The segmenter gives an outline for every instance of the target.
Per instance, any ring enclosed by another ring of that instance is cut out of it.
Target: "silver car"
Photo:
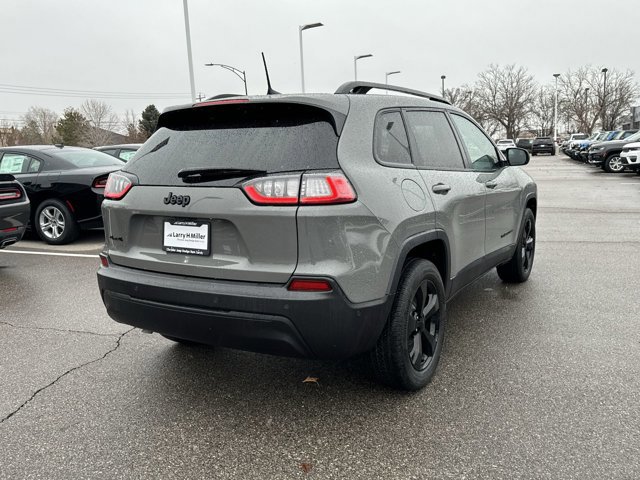
[[[393,387],[415,391],[427,384],[433,375],[442,351],[448,299],[495,266],[504,282],[525,282],[530,275],[534,259],[537,191],[534,181],[518,167],[529,162],[528,152],[513,147],[502,154],[473,119],[438,96],[387,85],[349,82],[332,94],[274,95],[229,98],[169,108],[160,117],[157,131],[122,170],[109,176],[102,205],[106,239],[98,276],[99,288],[109,315],[117,321],[156,332],[178,342],[210,344],[273,354],[338,359],[367,353],[377,378]],[[367,94],[373,87],[414,96],[378,95]]]

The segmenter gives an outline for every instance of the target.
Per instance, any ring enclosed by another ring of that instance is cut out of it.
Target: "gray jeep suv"
[[[122,170],[109,175],[103,207],[106,242],[98,274],[100,292],[109,315],[117,321],[159,333],[176,342],[210,344],[273,354],[336,359],[368,353],[377,378],[391,386],[415,391],[430,382],[442,350],[447,301],[468,284],[494,267],[505,282],[524,282],[531,272],[535,248],[536,184],[519,167],[530,160],[527,151],[512,148],[503,156],[485,133],[469,116],[437,96],[393,86],[351,82],[340,87],[334,94],[252,96],[220,99],[166,109],[160,117],[157,131]],[[414,96],[366,94],[373,88],[404,92]]]

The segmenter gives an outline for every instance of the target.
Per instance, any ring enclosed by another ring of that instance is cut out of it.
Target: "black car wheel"
[[[524,213],[522,225],[517,245],[514,253],[512,257],[508,262],[497,267],[498,276],[505,282],[510,283],[520,283],[524,282],[528,279],[532,269],[535,253],[535,232],[535,217],[531,209],[527,208]]]
[[[605,160],[603,166],[604,170],[609,173],[619,173],[623,171],[625,167],[619,155],[614,153],[608,156]]]
[[[49,199],[41,203],[36,211],[34,219],[34,228],[40,238],[48,244],[57,245],[67,244],[75,240],[79,234],[79,228],[75,219],[69,208],[61,201],[54,199]]]
[[[444,287],[439,271],[432,262],[420,258],[412,261],[405,267],[388,322],[371,354],[371,361],[375,375],[382,382],[390,386],[406,390],[417,390],[427,385],[433,376],[440,358],[443,343],[446,314],[446,305]]]

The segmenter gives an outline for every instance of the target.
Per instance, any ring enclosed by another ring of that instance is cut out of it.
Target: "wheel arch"
[[[418,258],[429,260],[434,264],[440,273],[445,289],[446,295],[449,296],[450,282],[450,248],[448,238],[444,231],[438,229],[431,231],[420,233],[405,240],[400,249],[400,253],[397,261],[395,265],[388,290],[389,294],[394,294],[397,290],[402,272],[407,264],[413,259]]]

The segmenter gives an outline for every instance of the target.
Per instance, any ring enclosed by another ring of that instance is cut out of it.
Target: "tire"
[[[49,199],[42,202],[37,209],[33,221],[34,228],[40,239],[51,245],[60,245],[67,244],[76,240],[79,235],[79,228],[74,216],[65,203],[56,199]]]
[[[527,281],[531,272],[535,255],[535,217],[531,209],[527,208],[524,214],[516,248],[512,257],[508,262],[498,266],[497,269],[498,276],[506,283],[521,283]]]
[[[389,318],[376,346],[370,354],[370,361],[374,375],[382,383],[394,388],[411,391],[419,390],[428,384],[434,375],[441,355],[446,317],[446,302],[444,286],[439,271],[432,262],[422,259],[415,259],[405,266]]]
[[[625,168],[621,161],[619,154],[613,153],[606,158],[603,164],[603,169],[608,173],[619,173],[623,172]]]

